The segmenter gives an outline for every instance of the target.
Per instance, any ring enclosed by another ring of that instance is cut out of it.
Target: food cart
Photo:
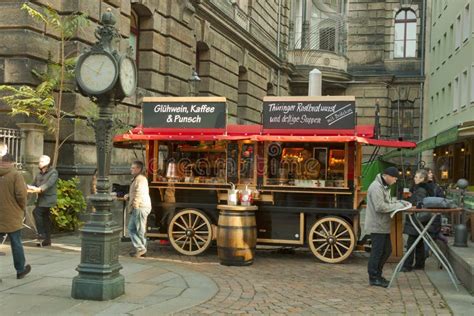
[[[336,97],[265,97],[263,106],[262,125],[226,125],[226,98],[214,97],[182,98],[143,98],[143,124],[114,139],[115,147],[142,148],[146,150],[147,169],[153,208],[148,220],[147,237],[169,240],[174,249],[185,255],[197,255],[207,250],[215,239],[219,214],[216,206],[227,203],[227,193],[233,183],[239,190],[252,190],[253,203],[259,207],[255,213],[257,230],[257,244],[296,246],[308,246],[316,257],[324,262],[335,263],[344,261],[352,252],[360,236],[360,209],[365,196],[361,189],[362,145],[414,148],[414,143],[401,141],[374,139],[373,126],[356,126],[354,97],[340,96]]]

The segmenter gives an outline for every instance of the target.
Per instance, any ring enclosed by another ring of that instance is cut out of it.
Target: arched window
[[[415,14],[412,10],[408,9],[403,9],[396,14],[395,19],[395,34],[394,53],[394,57],[397,58],[416,57],[416,45],[417,19]]]
[[[130,32],[129,43],[132,48],[132,55],[138,67],[138,55],[139,35],[139,18],[137,14],[134,10],[132,10],[131,15],[130,28]]]

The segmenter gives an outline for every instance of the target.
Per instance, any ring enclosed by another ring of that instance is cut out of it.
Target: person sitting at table
[[[419,207],[423,201],[424,198],[430,196],[434,196],[432,189],[428,183],[428,171],[421,169],[416,171],[414,178],[414,185],[411,191],[411,196],[409,200],[413,205]],[[424,268],[426,256],[425,255],[425,249],[423,240],[420,240],[416,246],[415,251],[410,254],[405,261],[401,270],[403,272],[409,272],[415,269],[423,270]],[[406,247],[407,251],[411,247],[419,235],[418,231],[414,228],[407,214],[403,232],[408,235]],[[423,225],[429,221],[429,217],[423,216],[423,213],[417,213],[416,216]]]

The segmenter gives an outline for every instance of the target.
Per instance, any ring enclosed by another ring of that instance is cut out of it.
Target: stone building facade
[[[402,138],[406,140],[417,141],[421,140],[423,104],[424,74],[423,63],[425,50],[425,9],[423,5],[427,1],[400,1],[396,0],[378,1],[360,1],[350,1],[348,21],[349,27],[347,56],[349,60],[348,70],[352,77],[352,81],[347,86],[346,94],[357,96],[359,124],[373,124],[377,108],[379,113],[380,136],[393,139]],[[393,161],[410,169],[415,169],[416,158],[398,159]]]
[[[189,92],[188,80],[195,68],[201,79],[199,96],[225,96],[227,100],[229,123],[259,123],[263,97],[267,95],[287,95],[289,91],[289,66],[286,61],[290,0],[267,0],[263,1],[241,0],[236,1],[222,0],[60,0],[50,1],[27,1],[33,8],[40,9],[48,4],[62,14],[81,12],[88,14],[91,23],[79,32],[67,45],[68,52],[75,54],[95,42],[94,33],[102,12],[109,8],[117,18],[117,26],[122,37],[119,44],[122,51],[131,44],[138,67],[138,87],[136,95],[117,105],[118,118],[133,126],[141,124],[140,100],[145,96],[187,96]],[[16,85],[37,83],[31,73],[31,69],[43,69],[48,58],[56,60],[59,44],[56,34],[44,25],[37,23],[21,9],[21,1],[1,1],[0,6],[0,83]],[[68,93],[65,98],[64,109],[75,113],[77,118],[63,122],[61,139],[70,136],[61,150],[58,166],[61,176],[74,175],[87,176],[93,173],[96,160],[93,129],[86,127],[84,120],[95,106],[89,100],[76,93]],[[128,162],[143,154],[114,150],[112,165],[124,167],[111,170],[117,174],[128,174]],[[9,109],[4,104],[0,104],[0,126],[15,128],[19,122],[27,122],[32,119],[8,116]],[[52,153],[52,138],[46,134],[44,153]],[[33,166],[37,157],[29,157]]]
[[[396,0],[375,1],[371,0],[96,0],[37,0],[28,2],[35,8],[40,8],[48,3],[61,13],[84,12],[90,17],[91,24],[80,31],[67,46],[68,52],[75,54],[95,41],[94,32],[102,12],[110,7],[117,18],[121,37],[120,44],[121,49],[132,46],[138,67],[138,87],[136,95],[117,105],[118,118],[133,126],[141,123],[140,100],[145,96],[186,96],[189,92],[188,80],[195,68],[201,79],[199,96],[226,96],[229,111],[228,122],[245,124],[259,123],[263,97],[267,95],[308,95],[308,72],[317,67],[323,74],[322,95],[356,95],[358,124],[377,124],[380,137],[419,140],[422,126],[421,113],[423,101],[424,7],[425,0],[400,1]],[[36,23],[20,8],[22,3],[18,1],[1,1],[0,9],[0,83],[13,84],[36,84],[30,70],[41,69],[49,58],[56,59],[58,48],[57,34],[43,25]],[[86,127],[83,119],[89,115],[93,106],[89,100],[76,93],[68,93],[65,100],[66,110],[75,112],[78,119],[63,121],[62,139],[72,135],[62,148],[58,168],[63,175],[91,175],[95,167],[95,147],[92,129]],[[128,174],[128,162],[142,154],[114,150],[113,166],[124,166],[111,170],[118,174]],[[28,118],[10,117],[6,106],[0,103],[0,126],[15,127],[18,122],[28,122]],[[46,134],[45,153],[51,153],[52,139]],[[372,149],[366,149],[368,157]]]
[[[294,0],[292,4],[290,19],[290,30],[288,58],[294,70],[290,75],[290,93],[294,95],[306,95],[308,90],[308,73],[314,68],[321,70],[323,76],[322,95],[356,95],[358,124],[376,125],[380,137],[418,141],[421,135],[424,73],[423,67],[425,11],[422,0],[405,1],[393,0],[378,1],[370,0],[320,0]],[[396,159],[397,164],[416,164],[414,159],[403,161]],[[366,148],[366,159],[374,148]],[[383,153],[388,150],[382,149],[379,153]]]

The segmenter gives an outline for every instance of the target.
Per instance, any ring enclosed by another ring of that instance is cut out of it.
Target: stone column
[[[40,156],[43,155],[44,145],[44,137],[45,129],[44,125],[35,123],[19,123],[16,125],[20,128],[22,135],[21,148],[23,155],[24,164],[23,167],[31,174],[33,178],[38,172],[37,166]]]

